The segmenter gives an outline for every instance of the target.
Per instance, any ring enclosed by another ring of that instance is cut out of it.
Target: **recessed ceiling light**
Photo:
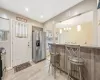
[[[28,8],[24,8],[26,9],[24,10],[28,12],[30,10]]]
[[[39,16],[42,18],[43,18],[43,15]]]

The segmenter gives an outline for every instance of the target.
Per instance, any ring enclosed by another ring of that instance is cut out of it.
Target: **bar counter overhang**
[[[81,46],[80,47],[80,56],[84,59],[84,63],[83,74],[82,74],[84,78],[84,80],[100,80],[100,47],[91,45],[92,46],[88,46],[85,45]],[[60,53],[61,57],[60,55],[60,69],[65,72],[67,73],[68,69],[67,71],[68,67],[67,69],[68,63],[67,65],[68,61],[67,63],[68,60],[67,59],[68,55],[65,50],[65,44],[57,44],[49,43],[50,46],[53,47],[54,51],[53,49],[54,54],[56,52]]]

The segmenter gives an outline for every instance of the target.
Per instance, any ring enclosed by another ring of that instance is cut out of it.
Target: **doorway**
[[[13,67],[21,64],[29,61],[29,59],[28,56],[29,58],[28,53],[28,44],[29,46],[28,37],[28,27],[29,25],[23,22],[18,21],[14,20],[12,22],[12,30],[11,28],[12,32],[12,65]]]

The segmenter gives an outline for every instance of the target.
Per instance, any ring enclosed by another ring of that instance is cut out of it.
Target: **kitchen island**
[[[100,80],[100,47],[96,46],[91,46],[93,45],[89,46],[83,45],[84,46],[80,46],[80,55],[84,60],[84,65],[82,74],[83,76],[83,80]],[[68,55],[69,55],[66,51],[65,44],[49,44],[52,48],[53,49],[52,52],[55,53],[59,53],[61,55],[60,58],[60,68],[63,72],[67,73],[68,71],[68,67],[67,69],[68,63]]]

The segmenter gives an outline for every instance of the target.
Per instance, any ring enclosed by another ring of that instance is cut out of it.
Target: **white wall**
[[[97,26],[97,0],[84,0],[84,1],[80,3],[75,6],[70,8],[64,12],[58,15],[44,23],[44,31],[48,30],[49,29],[52,31],[54,31],[53,33],[55,33],[55,26],[57,22],[58,23],[62,21],[66,20],[73,17],[74,16],[76,16],[78,14],[85,13],[83,12],[91,11],[92,9],[93,13],[93,26],[94,32],[93,30],[93,35],[94,39],[93,37],[94,41],[93,39],[93,44],[97,45],[98,40],[97,37],[98,39],[97,34],[98,34],[97,31],[98,33],[97,29],[98,31]],[[86,19],[88,19],[87,17]],[[55,25],[54,23],[55,21]],[[52,25],[53,23],[53,27]],[[55,37],[54,35],[53,37]],[[54,41],[55,43],[55,40]]]
[[[6,18],[9,19],[16,19],[16,17],[22,17],[28,20],[27,21],[27,22],[32,24],[33,26],[42,27],[43,27],[43,24],[34,20],[28,18],[23,16],[9,11],[4,9],[0,8],[0,17]]]
[[[65,44],[65,41],[67,43],[71,42],[69,43],[74,43],[82,45],[92,45],[92,40],[94,39],[90,39],[93,37],[93,11],[88,11],[90,12],[87,12],[79,16],[76,16],[70,19],[64,21],[56,24],[56,29],[60,29],[62,30],[62,34],[59,35],[63,37],[60,38],[60,43],[61,43]],[[77,31],[77,26],[80,25],[80,29],[81,27],[80,31]],[[67,31],[68,28],[71,28],[71,30]],[[89,17],[88,18],[88,19],[85,18]],[[64,30],[65,27],[66,30]],[[85,44],[86,41],[87,44]],[[59,34],[59,30],[58,31]]]
[[[34,20],[32,20],[23,16],[19,15],[14,13],[0,8],[0,17],[6,18],[10,20],[9,21],[12,19],[16,19],[17,16],[19,16],[23,17],[29,21],[26,23],[30,23],[30,26],[29,31],[30,29],[29,38],[29,42],[31,39],[31,34],[32,24],[34,26],[43,28],[43,24],[38,22]],[[6,57],[6,64],[7,68],[10,68],[11,66],[11,31],[9,31],[8,41],[4,42],[0,42],[0,47],[4,47],[5,48],[7,52]],[[28,57],[31,61],[31,47],[29,50],[29,57]],[[10,29],[11,27],[11,25],[9,24]],[[31,44],[31,43],[30,42],[30,44]]]

